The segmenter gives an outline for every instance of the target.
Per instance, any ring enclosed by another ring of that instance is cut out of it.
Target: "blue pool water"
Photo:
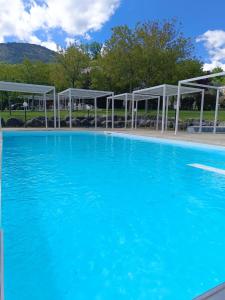
[[[3,219],[5,250],[5,300],[148,300],[183,300],[190,299],[225,280],[225,176],[190,167],[186,164],[197,163],[225,169],[225,151],[195,148],[154,142],[150,142],[101,134],[87,133],[30,133],[5,133],[3,148]]]

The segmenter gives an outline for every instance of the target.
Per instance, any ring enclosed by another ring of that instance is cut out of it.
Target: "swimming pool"
[[[190,299],[225,280],[225,176],[188,166],[191,164],[198,164],[225,169],[225,151],[191,146],[171,144],[153,140],[147,141],[97,133],[41,132],[7,132],[3,138],[3,174],[2,178],[5,273],[5,300],[73,300],[110,300],[118,299],[131,300],[148,299],[183,300]]]

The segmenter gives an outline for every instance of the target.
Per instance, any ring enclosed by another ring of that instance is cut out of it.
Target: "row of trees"
[[[0,80],[24,82],[30,83],[55,85],[58,91],[70,87],[99,89],[104,90],[111,90],[117,92],[131,91],[136,88],[141,88],[164,83],[175,84],[180,80],[190,77],[198,76],[203,74],[202,62],[194,56],[194,48],[191,40],[183,35],[176,21],[138,23],[134,29],[125,26],[120,26],[113,28],[111,37],[103,44],[95,42],[88,44],[72,44],[66,49],[58,52],[55,62],[48,64],[41,62],[31,62],[27,59],[21,64],[14,65],[6,64],[0,64]]]

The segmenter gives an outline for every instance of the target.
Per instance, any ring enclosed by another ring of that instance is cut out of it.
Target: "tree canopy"
[[[184,36],[179,26],[175,20],[159,22],[158,21],[139,23],[132,29],[126,25],[118,26],[113,28],[110,38],[103,44],[96,42],[85,44],[79,43],[71,44],[68,48],[58,52],[55,63],[31,62],[27,59],[21,64],[0,64],[0,80],[55,85],[58,90],[70,87],[87,88],[94,88],[104,90],[111,90],[118,92],[132,91],[133,89],[147,87],[165,83],[176,84],[179,80],[191,77],[203,75],[202,62],[194,56],[194,49],[192,41]]]

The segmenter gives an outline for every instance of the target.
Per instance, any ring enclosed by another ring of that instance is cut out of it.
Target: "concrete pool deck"
[[[179,141],[191,142],[209,145],[212,145],[225,147],[225,134],[200,133],[193,133],[179,132],[176,136],[173,131],[169,131],[162,134],[160,131],[151,130],[147,129],[124,129],[116,128],[112,129],[100,128],[75,128],[69,129],[71,128],[65,128],[57,129],[51,128],[46,129],[44,128],[3,128],[2,131],[56,131],[98,131],[102,132],[103,131],[119,133],[137,135],[137,136],[150,137],[164,139]]]

